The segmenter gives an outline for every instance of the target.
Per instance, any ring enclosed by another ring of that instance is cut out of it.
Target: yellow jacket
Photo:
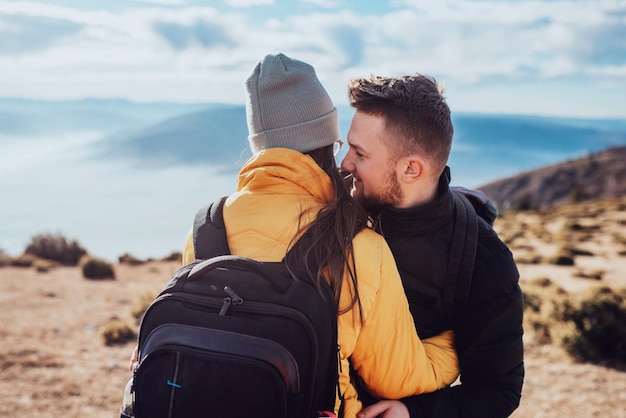
[[[360,232],[353,241],[360,298],[363,312],[363,326],[352,311],[338,317],[338,343],[340,347],[341,362],[339,381],[345,404],[345,417],[354,418],[362,407],[350,379],[348,359],[368,389],[379,398],[395,399],[416,394],[435,391],[452,383],[458,375],[458,364],[451,330],[422,342],[418,337],[392,253],[383,238],[372,230],[367,229]],[[227,199],[223,210],[229,246],[232,254],[244,256],[261,261],[281,261],[288,250],[288,246],[301,225],[312,221],[324,204],[332,198],[334,192],[329,178],[310,157],[290,149],[274,148],[256,154],[241,168],[236,192]],[[183,253],[183,264],[195,259],[191,233],[187,239]],[[340,299],[340,308],[347,305],[351,297],[350,281],[346,276]]]

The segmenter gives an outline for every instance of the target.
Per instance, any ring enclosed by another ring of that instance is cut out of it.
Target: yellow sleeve
[[[458,377],[458,359],[453,347],[453,340],[451,331],[422,343],[417,334],[397,268],[389,247],[383,240],[379,271],[380,281],[374,297],[364,313],[365,322],[360,330],[350,361],[367,388],[375,395],[381,398],[394,399],[433,391],[448,386]]]
[[[454,345],[454,334],[452,330],[448,330],[429,338],[422,340],[429,361],[434,364],[437,371],[441,374],[440,378],[442,382],[450,382],[445,384],[446,386],[452,383],[457,379],[459,372],[458,357]]]

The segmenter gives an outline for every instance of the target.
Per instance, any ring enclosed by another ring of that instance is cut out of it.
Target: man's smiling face
[[[390,205],[398,205],[402,200],[402,194],[396,171],[396,164],[392,160],[384,140],[390,135],[385,130],[385,122],[382,116],[372,115],[357,111],[352,120],[347,139],[349,150],[341,164],[342,170],[352,172],[353,179],[352,195],[367,209],[372,209]]]

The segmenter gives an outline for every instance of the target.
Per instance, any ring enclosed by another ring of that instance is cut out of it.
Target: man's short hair
[[[352,79],[348,86],[348,94],[351,106],[364,113],[384,117],[386,127],[389,131],[389,138],[383,138],[387,141],[394,140],[395,144],[389,148],[392,158],[397,158],[414,153],[418,153],[432,164],[432,175],[439,176],[447,164],[453,136],[453,126],[448,105],[446,104],[442,89],[433,77],[417,74],[412,76],[390,77],[372,76],[368,79],[364,78]]]

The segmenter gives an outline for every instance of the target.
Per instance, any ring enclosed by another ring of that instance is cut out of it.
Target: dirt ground
[[[118,416],[124,386],[129,377],[128,358],[135,343],[107,347],[103,342],[100,327],[113,319],[120,319],[135,325],[130,313],[132,305],[141,294],[158,292],[178,266],[177,262],[153,262],[138,266],[116,265],[116,280],[84,280],[78,268],[62,267],[41,274],[30,268],[0,267],[0,340],[2,344],[0,355],[0,416],[113,418]],[[537,417],[626,417],[626,373],[589,364],[575,364],[562,352],[551,346],[538,346],[529,341],[526,345],[526,377],[521,405],[514,414],[514,418]],[[526,271],[522,265],[522,276],[542,275],[543,271]],[[626,271],[614,272],[615,276],[626,277]]]

